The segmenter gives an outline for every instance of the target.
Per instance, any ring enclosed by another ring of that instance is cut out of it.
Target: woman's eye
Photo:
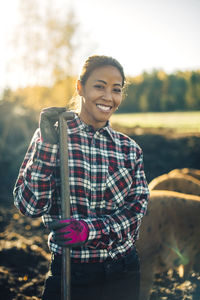
[[[102,89],[105,88],[101,85],[95,85],[94,87],[98,89]]]
[[[114,92],[119,93],[123,92],[122,91],[120,88],[116,88],[115,87]]]

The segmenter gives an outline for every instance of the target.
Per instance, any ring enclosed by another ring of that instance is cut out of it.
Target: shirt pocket
[[[104,194],[104,197],[106,209],[110,211],[114,211],[120,207],[124,205],[125,200],[128,195],[132,185],[133,181],[133,170],[127,168],[121,167],[123,168],[114,168],[110,166],[108,169],[108,174],[106,182],[106,186]]]

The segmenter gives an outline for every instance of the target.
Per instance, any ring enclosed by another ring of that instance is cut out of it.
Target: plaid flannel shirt
[[[102,262],[109,257],[116,259],[121,257],[132,249],[137,238],[141,220],[146,211],[149,194],[148,188],[143,168],[143,160],[142,151],[138,145],[128,137],[112,129],[108,124],[95,132],[92,127],[84,124],[77,115],[74,120],[68,121],[68,139],[70,185],[71,216],[78,220],[82,219],[89,225],[89,235],[86,244],[79,248],[72,248],[71,257],[73,262]],[[48,227],[48,223],[61,217],[59,154],[59,146],[43,143],[40,136],[40,129],[36,130],[22,164],[14,190],[14,202],[16,206],[23,214],[34,218],[42,216],[44,224]],[[49,238],[50,251],[54,253],[61,253],[62,249]]]

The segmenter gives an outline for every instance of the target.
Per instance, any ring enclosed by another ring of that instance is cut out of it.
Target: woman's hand
[[[44,143],[57,144],[58,142],[58,136],[57,131],[54,125],[58,121],[59,115],[60,114],[66,111],[66,108],[62,107],[51,107],[43,109],[40,115],[40,120],[39,124],[41,132],[41,137]]]
[[[54,242],[63,247],[73,247],[80,246],[86,242],[88,238],[89,233],[89,229],[87,224],[85,221],[81,220],[75,220],[74,218],[70,218],[68,219],[61,220],[57,221],[54,221],[48,225],[50,230],[53,230],[52,238]]]

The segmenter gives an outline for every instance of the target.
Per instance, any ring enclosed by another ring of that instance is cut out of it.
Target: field
[[[151,113],[142,113],[120,114],[116,114],[112,116],[111,120],[112,124],[119,124],[124,127],[130,128],[132,127],[151,128],[155,128],[172,129],[178,133],[200,133],[200,111],[195,111],[193,112],[169,112],[155,113],[157,112]]]

